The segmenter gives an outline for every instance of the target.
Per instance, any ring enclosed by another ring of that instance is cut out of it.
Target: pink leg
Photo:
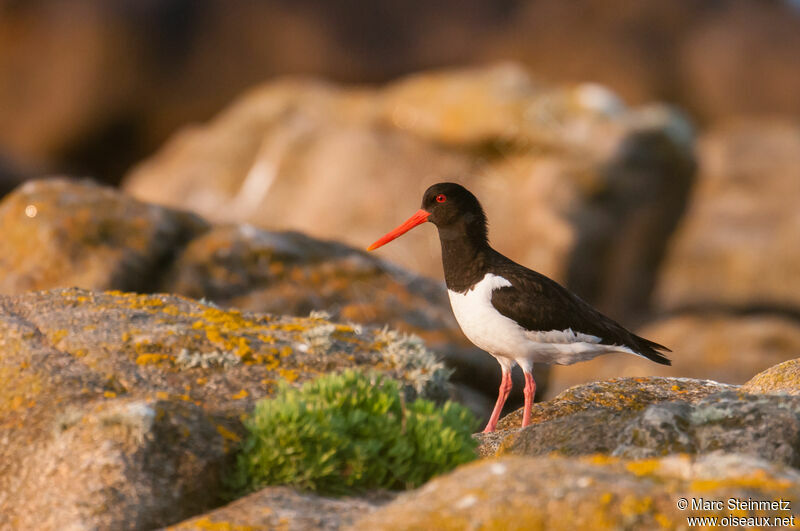
[[[489,421],[483,433],[493,432],[499,419],[501,412],[510,392],[512,385],[511,375],[509,371],[504,368],[502,372],[502,377],[497,400]]]
[[[536,383],[531,373],[526,371],[524,374],[525,378],[524,399],[524,410],[523,414],[522,427],[529,425],[530,421],[530,415],[535,394],[536,388]]]

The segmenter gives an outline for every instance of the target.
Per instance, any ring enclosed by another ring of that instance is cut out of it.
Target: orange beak
[[[423,209],[419,210],[402,224],[379,239],[369,246],[366,250],[371,251],[380,247],[393,240],[417,226],[427,221],[431,214]]]

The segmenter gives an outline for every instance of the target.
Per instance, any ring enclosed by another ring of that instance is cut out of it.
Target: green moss
[[[399,383],[376,374],[368,374],[349,370],[339,374],[328,375],[304,384],[300,390],[283,384],[274,400],[261,400],[246,423],[248,431],[230,484],[238,492],[255,490],[267,485],[287,485],[328,494],[344,494],[377,488],[401,489],[418,486],[434,476],[475,458],[475,441],[470,437],[477,421],[465,407],[449,402],[439,409],[433,402],[420,399],[406,405]]]

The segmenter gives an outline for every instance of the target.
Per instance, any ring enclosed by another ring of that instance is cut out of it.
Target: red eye
[[[435,199],[436,199],[437,202],[441,203],[445,202],[447,198],[446,197],[444,194],[438,194]]]

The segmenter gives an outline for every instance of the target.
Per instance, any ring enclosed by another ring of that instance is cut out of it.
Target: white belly
[[[491,303],[492,292],[496,289],[512,285],[506,278],[489,273],[470,290],[464,293],[459,293],[447,290],[454,314],[463,332],[472,343],[496,357],[503,367],[510,368],[515,361],[525,368],[531,366],[534,362],[565,365],[587,360],[608,352],[633,352],[626,347],[603,345],[599,344],[601,338],[586,334],[576,333],[571,330],[527,331],[511,319],[500,314]]]

